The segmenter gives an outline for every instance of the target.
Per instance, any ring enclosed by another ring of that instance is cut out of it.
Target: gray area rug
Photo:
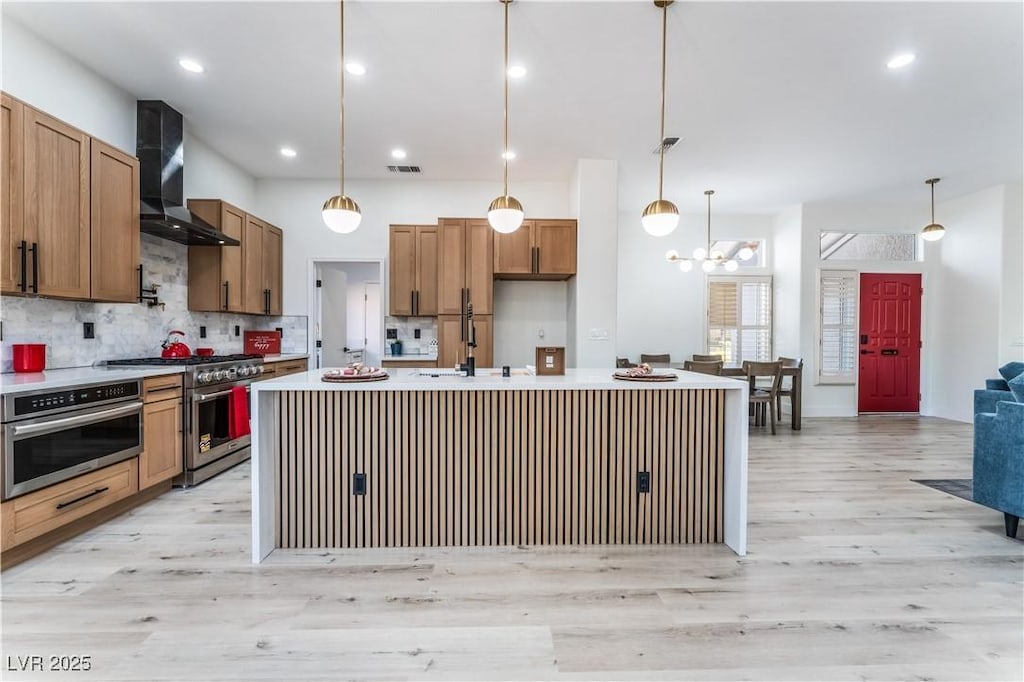
[[[962,499],[973,502],[973,479],[911,479],[912,481],[958,497]]]

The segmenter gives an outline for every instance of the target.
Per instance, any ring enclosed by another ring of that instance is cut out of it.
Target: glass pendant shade
[[[679,213],[677,207],[669,200],[657,200],[650,203],[645,209],[642,216],[642,226],[648,234],[658,237],[668,235],[677,227],[679,220]]]
[[[730,260],[725,262],[724,267],[726,271],[731,272],[735,272],[738,268],[738,264],[735,260]]]
[[[524,217],[524,212],[521,203],[514,197],[505,195],[497,197],[490,205],[487,216],[488,222],[495,231],[505,234],[515,232],[522,224]]]
[[[361,213],[359,207],[355,201],[347,196],[335,195],[325,202],[322,209],[322,218],[327,227],[336,233],[347,234],[356,230],[361,222]]]
[[[754,255],[754,251],[750,247],[744,246],[738,251],[737,256],[740,260],[746,261],[751,259]]]
[[[690,272],[693,268],[693,261],[688,259],[684,259],[679,262],[679,269],[683,272]]]
[[[716,266],[715,262],[710,260],[704,260],[702,263],[702,268],[705,272],[709,273],[715,270]]]
[[[674,262],[680,259],[679,252],[673,249],[666,252],[665,256],[666,260],[670,262]]]
[[[692,254],[693,258],[697,260],[704,260],[707,256],[707,252],[705,248],[701,247],[696,247]]]

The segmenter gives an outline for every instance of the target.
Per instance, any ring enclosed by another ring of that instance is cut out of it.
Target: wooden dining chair
[[[722,355],[716,354],[706,355],[696,354],[692,354],[692,361],[701,362],[723,362],[724,359]]]
[[[777,418],[781,421],[782,417],[781,406],[784,395],[789,398],[791,411],[793,408],[793,383],[797,377],[790,377],[788,384],[781,383],[776,398],[776,410]],[[802,368],[803,364],[802,358],[788,358],[780,356],[778,360],[783,368]]]
[[[644,363],[652,365],[667,365],[671,362],[670,358],[670,354],[666,353],[667,354],[641,354],[640,359],[640,364]]]
[[[722,361],[709,362],[705,361],[694,361],[688,360],[684,362],[683,370],[712,375],[721,375],[723,365]]]
[[[749,401],[754,410],[756,424],[763,424],[763,414],[766,409],[770,416],[772,435],[776,434],[776,413],[774,409],[782,377],[782,365],[779,361],[771,362],[761,362],[745,361],[743,365],[747,375],[750,386]],[[769,378],[771,383],[763,387],[757,385],[757,378]]]
[[[636,363],[631,362],[628,358],[620,357],[616,357],[616,369],[627,368],[631,368],[636,366]]]

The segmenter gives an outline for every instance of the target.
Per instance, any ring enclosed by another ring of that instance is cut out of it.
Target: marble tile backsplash
[[[47,343],[47,369],[88,366],[109,359],[159,356],[160,345],[171,329],[185,331],[184,342],[194,350],[198,347],[213,347],[217,354],[242,353],[244,337],[234,335],[234,326],[239,326],[241,331],[283,329],[282,353],[307,353],[307,318],[303,316],[266,317],[236,314],[191,312],[187,310],[187,246],[143,234],[141,240],[141,257],[146,288],[157,283],[159,297],[164,306],[150,307],[146,304],[77,302],[49,299],[5,296],[0,299],[3,338],[0,344],[0,372],[12,372],[12,343]],[[83,322],[94,322],[95,339],[83,339]],[[199,338],[200,326],[206,326],[206,338]]]
[[[437,354],[437,317],[404,317],[386,316],[385,321],[385,356],[390,354],[390,343],[395,339],[387,338],[387,330],[395,330],[398,338],[402,343],[402,355],[421,354]],[[415,338],[415,329],[420,329],[420,338]]]

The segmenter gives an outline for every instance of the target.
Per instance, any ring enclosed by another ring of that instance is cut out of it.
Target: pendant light
[[[662,9],[662,49],[661,72],[661,94],[659,156],[658,199],[652,202],[644,209],[641,222],[643,227],[650,235],[658,237],[668,235],[677,227],[679,220],[679,212],[677,207],[670,201],[663,199],[663,173],[665,146],[664,142],[665,136],[664,130],[665,110],[667,39],[667,8],[674,0],[654,0],[655,6]]]
[[[707,248],[699,247],[694,250],[692,258],[681,258],[676,250],[671,250],[666,253],[666,260],[678,263],[681,271],[686,272],[692,271],[695,263],[700,263],[703,271],[709,273],[714,271],[717,267],[721,266],[728,272],[734,272],[738,269],[739,265],[735,259],[727,258],[724,253],[712,250],[711,229],[711,197],[716,191],[707,189],[704,193],[707,198]],[[753,250],[745,246],[751,253],[746,260],[753,255]]]
[[[934,190],[935,184],[939,182],[941,178],[932,178],[925,181],[931,188],[931,223],[923,228],[922,233],[923,240],[934,242],[940,240],[944,236],[945,230],[944,226],[935,222],[934,197]]]
[[[503,142],[502,156],[503,160],[503,194],[492,201],[489,207],[487,217],[489,223],[494,230],[500,233],[512,233],[520,227],[524,218],[524,211],[522,205],[516,198],[509,195],[508,190],[508,162],[509,158],[508,135],[508,89],[509,85],[508,48],[509,41],[508,32],[508,10],[512,0],[499,0],[504,6],[504,46],[503,71],[504,75]]]
[[[325,202],[322,209],[322,217],[328,228],[337,233],[346,234],[355,231],[359,226],[362,216],[358,205],[353,199],[345,195],[345,184],[344,159],[345,145],[344,100],[345,65],[344,54],[344,0],[340,0],[340,55],[341,59],[340,80],[340,114],[339,119],[340,141],[339,155],[340,175],[340,193],[332,197]]]

